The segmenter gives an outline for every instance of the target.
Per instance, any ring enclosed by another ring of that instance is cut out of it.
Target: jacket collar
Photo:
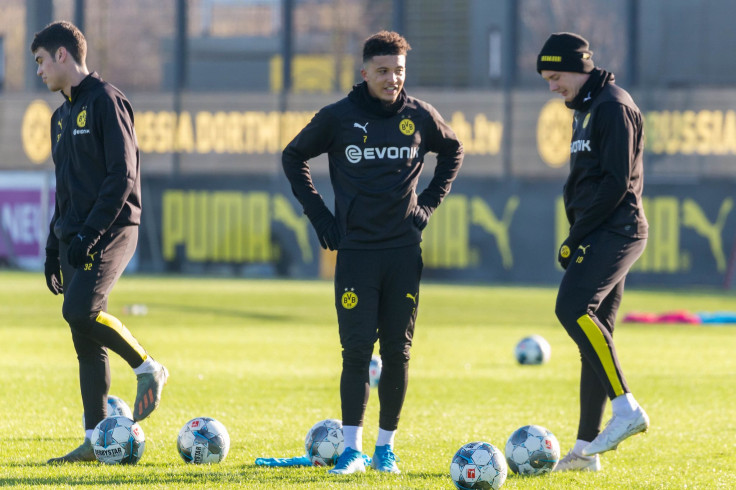
[[[608,83],[615,83],[615,78],[614,74],[599,68],[595,68],[591,73],[588,79],[583,85],[576,96],[572,101],[565,103],[568,108],[582,112],[586,112],[592,104],[595,98]]]
[[[366,81],[354,85],[352,90],[348,95],[348,99],[368,112],[380,117],[391,117],[403,110],[407,102],[407,95],[403,87],[396,101],[390,105],[385,105],[378,99],[370,95]]]
[[[91,72],[77,85],[71,87],[71,92],[70,96],[62,93],[66,101],[72,103],[78,99],[83,93],[90,90],[94,86],[103,81],[102,80],[97,72]]]

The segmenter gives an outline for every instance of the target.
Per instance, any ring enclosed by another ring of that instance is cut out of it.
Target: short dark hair
[[[405,38],[396,32],[383,30],[371,36],[365,40],[363,47],[363,62],[366,62],[376,56],[391,55],[406,55],[411,47]]]
[[[86,59],[87,49],[86,39],[80,30],[74,25],[67,21],[60,21],[49,24],[40,31],[35,34],[31,47],[31,52],[35,53],[39,48],[43,48],[53,56],[60,47],[64,47],[72,56],[78,64],[84,64]]]

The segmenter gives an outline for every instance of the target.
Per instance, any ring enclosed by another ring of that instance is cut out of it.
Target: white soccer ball
[[[552,471],[559,461],[560,455],[560,446],[555,436],[546,428],[536,425],[527,425],[516,430],[509,438],[505,448],[505,455],[509,468],[516,473],[522,475],[540,475]]]
[[[551,348],[549,343],[540,335],[533,335],[524,338],[516,345],[514,353],[517,361],[523,365],[537,365],[545,363],[551,358]]]
[[[121,416],[112,416],[104,419],[95,427],[91,439],[95,456],[100,463],[111,464],[136,464],[142,457],[145,447],[145,435],[139,424],[129,418]]]
[[[125,401],[118,397],[112,395],[108,395],[107,400],[107,417],[116,416],[123,416],[133,420],[133,415],[131,410]],[[83,428],[86,428],[85,420],[85,416],[83,413],[82,420],[82,424]]]
[[[488,442],[471,442],[461,447],[453,457],[450,468],[450,475],[457,489],[499,489],[505,481],[507,476],[507,464],[500,450]]]
[[[369,371],[369,381],[371,387],[377,387],[379,382],[382,370],[382,359],[378,355],[373,355],[370,362]]]
[[[344,450],[344,436],[341,420],[333,419],[326,419],[315,424],[308,432],[305,438],[305,445],[306,453],[313,465],[318,466],[330,466],[335,464],[337,460]]]
[[[191,420],[184,425],[177,436],[177,448],[180,456],[185,462],[197,464],[219,463],[226,458],[230,447],[230,439],[226,427],[218,421],[209,417],[199,417]]]

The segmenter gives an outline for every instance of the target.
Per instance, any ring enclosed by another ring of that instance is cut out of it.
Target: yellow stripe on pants
[[[616,396],[624,395],[624,391],[618,376],[609,347],[603,334],[593,320],[587,314],[578,318],[577,322],[583,331],[593,347],[603,367]]]
[[[147,358],[147,354],[145,350],[122,323],[119,319],[101,310],[95,320],[98,323],[107,326],[119,334],[129,346],[135,350],[144,362]]]

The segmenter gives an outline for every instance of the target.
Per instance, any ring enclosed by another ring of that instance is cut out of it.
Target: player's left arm
[[[641,130],[641,117],[636,111],[619,103],[611,102],[600,105],[593,123],[593,130],[599,144],[598,150],[602,176],[591,204],[575,221],[571,228],[569,240],[573,250],[587,235],[598,227],[610,216],[623,200],[628,190]]]
[[[99,190],[97,199],[85,221],[85,227],[91,228],[100,235],[104,234],[113,224],[123,208],[129,195],[133,189],[139,172],[138,150],[134,128],[133,112],[129,102],[122,97],[111,94],[106,94],[94,100],[96,118],[94,122],[96,135],[101,135],[106,175]]]
[[[464,155],[462,143],[458,139],[454,132],[446,123],[442,117],[434,108],[430,107],[430,115],[431,115],[423,129],[427,150],[437,154],[437,162],[433,177],[427,187],[422,191],[417,200],[418,206],[425,206],[433,210],[437,208],[444,198],[450,192],[451,184],[455,179],[462,164]]]

